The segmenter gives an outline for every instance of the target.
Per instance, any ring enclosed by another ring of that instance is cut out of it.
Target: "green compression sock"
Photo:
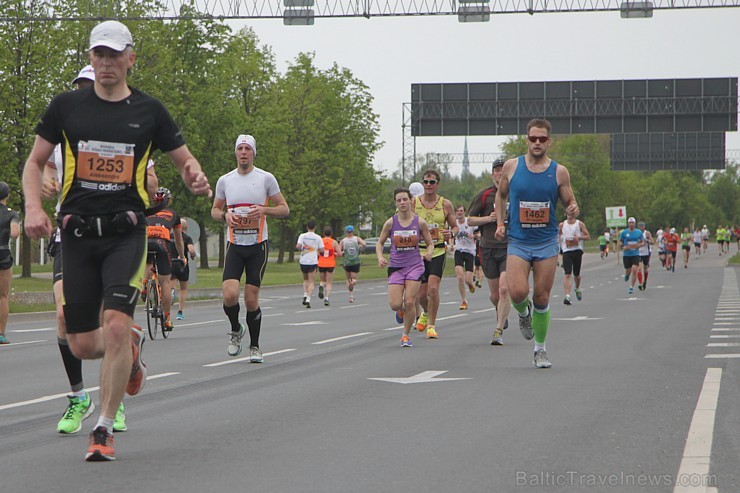
[[[544,344],[550,323],[551,313],[548,305],[545,309],[534,308],[532,318],[532,330],[533,328],[535,342],[539,344]]]
[[[526,316],[527,309],[529,301],[529,300],[530,299],[526,298],[521,302],[517,303],[512,300],[512,305],[519,314],[523,316]]]

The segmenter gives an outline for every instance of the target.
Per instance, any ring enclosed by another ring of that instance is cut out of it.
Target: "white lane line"
[[[709,354],[705,355],[705,359],[735,359],[740,358],[740,354],[734,353],[727,353],[723,354]]]
[[[714,322],[714,325],[733,325],[737,322]]]
[[[226,319],[218,319],[220,320],[215,320],[200,322],[187,323],[183,324],[178,323],[176,327],[178,328],[183,327],[195,326],[208,324],[219,323],[225,323],[229,321]]]
[[[323,325],[328,323],[329,322],[321,321],[306,321],[308,322],[290,323],[284,323],[280,325],[287,326],[304,326],[319,325]]]
[[[440,305],[454,305],[460,303],[456,301],[451,301],[449,302],[440,302]]]
[[[14,342],[0,345],[0,349],[8,347],[24,345],[47,342],[46,340],[32,340],[34,341]]]
[[[712,328],[711,331],[713,332],[717,331],[716,332],[724,331],[722,332],[733,332],[740,331],[740,328]]]
[[[403,329],[403,325],[398,325],[398,326],[382,329],[384,331],[393,331],[401,329]],[[412,328],[412,331],[415,330],[415,324]]]
[[[311,343],[313,345],[319,345],[348,339],[373,334],[373,332],[363,332],[340,337],[325,340]]]
[[[368,306],[368,304],[355,304],[351,305],[340,307],[341,309],[354,308],[365,306]]]
[[[266,314],[263,313],[262,317],[266,317],[279,316],[284,315],[284,313]]]
[[[709,473],[715,418],[722,374],[722,368],[708,368],[693,416],[686,441],[682,460],[676,477],[677,483],[673,493],[707,492],[707,486],[712,484]],[[686,481],[690,478],[702,479],[700,481]]]
[[[471,312],[476,313],[482,313],[491,311],[495,311],[495,308],[493,307],[490,308],[478,310],[474,310]]]
[[[730,342],[732,343],[709,343],[705,346],[710,347],[735,347],[740,346],[740,343]]]
[[[56,327],[50,327],[48,328],[24,329],[11,330],[8,332],[19,333],[27,333],[36,332],[57,331]]]
[[[445,317],[437,318],[436,321],[440,321],[452,319],[466,316],[466,314],[456,314],[458,315],[454,315]]]
[[[740,318],[738,317],[715,317],[715,322],[718,321],[728,321],[739,320]]]
[[[306,313],[306,310],[310,310],[309,314],[310,313],[313,313],[331,310],[328,308],[318,308],[314,309],[310,308],[305,308],[307,309],[299,310],[298,310],[294,312],[295,314]]]
[[[740,338],[740,335],[710,335],[710,339],[735,339]]]
[[[34,399],[4,405],[0,405],[0,411],[4,410],[38,403],[66,397],[66,393],[44,396]],[[181,372],[171,372],[147,376],[147,381],[170,376],[177,375]],[[99,390],[99,387],[94,387],[85,388],[89,392],[94,392]]]
[[[249,361],[249,356],[241,358],[232,359],[214,363],[208,364],[203,365],[203,367],[215,367],[222,366],[228,364],[246,361]],[[263,356],[270,356],[294,351],[297,349],[284,349],[280,350],[271,352],[263,353]]]

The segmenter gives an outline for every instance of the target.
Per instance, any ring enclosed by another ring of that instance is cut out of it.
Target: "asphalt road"
[[[359,282],[354,305],[348,303],[344,283],[337,283],[331,306],[301,307],[301,287],[266,288],[262,292],[264,365],[226,356],[227,327],[220,303],[192,303],[168,340],[148,340],[143,351],[151,376],[140,396],[125,399],[129,432],[116,434],[116,463],[85,463],[83,458],[97,411],[77,435],[63,436],[54,431],[66,404],[67,384],[57,346],[53,320],[46,316],[12,317],[7,333],[13,344],[0,348],[0,492],[259,492],[616,492],[715,491],[674,488],[675,483],[709,482],[721,492],[740,492],[737,468],[740,451],[740,378],[740,345],[740,330],[739,272],[714,255],[706,255],[671,274],[653,267],[647,291],[629,295],[614,257],[585,256],[583,300],[567,307],[562,303],[562,272],[558,273],[552,301],[552,322],[546,345],[554,368],[540,371],[532,365],[532,343],[521,338],[514,311],[502,347],[490,346],[494,314],[485,288],[469,296],[470,310],[458,311],[459,297],[454,279],[444,279],[437,341],[413,333],[413,349],[399,348],[400,329],[388,307],[384,281]],[[84,363],[85,380],[97,402],[99,362]]]

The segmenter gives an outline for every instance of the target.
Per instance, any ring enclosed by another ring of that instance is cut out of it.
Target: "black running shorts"
[[[268,258],[268,251],[267,240],[257,244],[246,246],[228,243],[222,280],[236,280],[241,282],[242,274],[246,275],[245,283],[251,285],[259,287],[264,276]]]

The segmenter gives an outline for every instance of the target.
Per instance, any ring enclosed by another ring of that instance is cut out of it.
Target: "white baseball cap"
[[[628,219],[628,223],[632,222],[633,223],[637,222],[635,221],[637,220],[633,217],[629,217]]]
[[[133,46],[133,41],[132,36],[128,28],[123,24],[117,21],[105,21],[94,27],[90,35],[90,45],[89,50],[102,46],[110,48],[116,51],[121,52],[125,50],[127,46]]]
[[[418,182],[415,182],[410,184],[409,188],[410,194],[411,192],[412,197],[417,197],[424,194],[424,189],[422,184]]]
[[[254,136],[242,134],[237,137],[235,144],[235,151],[240,145],[245,144],[249,145],[254,152],[255,157],[257,153],[256,142]]]
[[[93,67],[90,64],[81,69],[77,76],[72,82],[72,84],[76,84],[82,79],[89,80],[95,82],[95,75]]]

